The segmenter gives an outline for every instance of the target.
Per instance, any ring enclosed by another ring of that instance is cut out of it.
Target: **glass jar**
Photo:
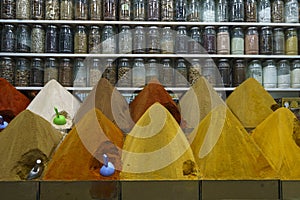
[[[59,0],[45,0],[45,19],[48,20],[59,20],[60,14],[60,5]]]
[[[232,22],[240,22],[244,21],[245,13],[244,14],[245,10],[245,5],[244,0],[231,0],[231,13],[230,17]]]
[[[228,22],[229,20],[229,4],[228,0],[218,0],[216,4],[216,21],[219,22]]]
[[[150,59],[149,58],[148,63],[146,67],[146,84],[148,84],[152,79],[156,79],[159,80],[159,71],[158,66],[157,59]]]
[[[146,71],[145,67],[144,60],[143,58],[135,58],[134,60],[132,72],[132,86],[135,87],[140,87],[145,85],[146,81]]]
[[[240,27],[235,27],[232,32],[231,35],[231,54],[244,54],[244,36],[243,29]]]
[[[31,10],[30,0],[16,0],[16,19],[30,19],[30,8]]]
[[[202,17],[201,17],[203,22],[213,22],[217,21],[215,19],[215,1],[209,0],[203,0],[202,3]]]
[[[64,53],[72,53],[73,51],[73,34],[70,26],[68,25],[63,25],[60,27],[59,40],[59,52]]]
[[[1,45],[1,51],[4,52],[13,52],[15,51],[16,43],[15,26],[11,24],[4,24],[3,29],[2,27],[1,40],[2,38]]]
[[[247,68],[247,78],[253,78],[257,80],[262,86],[263,82],[263,74],[261,62],[258,60],[252,60],[249,64]]]
[[[221,77],[221,81],[216,81],[218,82],[217,86],[222,87],[222,86],[226,87],[230,87],[231,85],[231,72],[230,65],[228,59],[220,59],[218,62],[218,69]]]
[[[74,19],[74,11],[73,0],[61,0],[60,3],[60,19],[63,20],[70,20]]]
[[[171,59],[167,58],[166,58],[162,60],[162,71],[161,73],[162,75],[160,80],[163,86],[167,87],[171,87],[174,86],[173,79],[174,81],[174,68],[173,68],[171,63]]]
[[[89,19],[92,20],[102,20],[102,0],[90,0],[89,3]]]
[[[266,88],[276,88],[277,86],[277,69],[275,64],[273,60],[266,60],[263,64],[263,86]]]
[[[258,9],[258,22],[269,23],[271,22],[271,5],[270,0],[260,0],[258,6],[259,4]]]
[[[59,49],[59,38],[58,27],[55,25],[48,25],[46,29],[45,52],[48,53],[57,53]]]
[[[203,40],[203,46],[205,50],[206,50],[208,54],[216,54],[217,49],[216,48],[217,43],[216,38],[216,34],[215,27],[213,26],[206,26],[204,31]]]
[[[58,62],[56,58],[47,58],[45,62],[44,79],[44,84],[46,84],[48,82],[53,79],[57,81],[58,81]]]
[[[174,0],[162,0],[161,3],[161,20],[164,21],[173,21],[174,19]]]
[[[204,63],[204,65],[202,69],[202,75],[207,81],[211,86],[216,86],[217,84],[217,72],[218,74],[217,67],[215,65],[214,61],[211,59],[206,59]]]
[[[75,30],[74,37],[74,53],[87,53],[87,39],[88,37],[86,31],[86,27],[81,25],[77,25]]]
[[[156,21],[160,20],[160,5],[161,7],[160,2],[160,0],[148,0],[147,9],[147,17],[148,21]]]
[[[102,53],[105,54],[115,54],[117,49],[117,45],[116,40],[115,31],[113,27],[114,26],[109,25],[105,25],[102,31]]]
[[[178,28],[177,26],[177,31],[175,41],[175,53],[179,54],[183,54],[188,53],[188,42],[187,31],[185,26],[179,26]]]
[[[273,53],[273,32],[271,28],[272,27],[263,27],[261,28],[260,43],[260,54],[267,54],[269,55]]]
[[[257,0],[246,0],[245,7],[245,21],[248,22],[257,22]]]
[[[233,81],[232,79],[233,85],[234,87],[239,86],[242,82],[246,80],[246,68],[244,62],[244,60],[239,60],[241,59],[234,61],[233,70]]]
[[[60,60],[59,71],[58,69],[59,77],[59,82],[62,86],[67,87],[72,87],[73,85],[73,64],[71,60],[72,59],[67,58],[63,58]]]
[[[272,22],[277,23],[282,23],[284,22],[285,14],[284,16],[284,11],[285,7],[284,2],[283,0],[274,0],[272,3],[271,16],[272,14],[271,19],[272,17]]]
[[[146,36],[145,31],[143,26],[136,26],[134,31],[133,40],[133,52],[136,53],[145,53],[146,45]]]
[[[178,21],[187,21],[187,0],[175,0],[175,20]]]
[[[286,50],[285,54],[288,55],[298,55],[298,41],[297,32],[296,28],[288,28],[286,31],[286,35],[285,37],[286,39],[285,43],[286,47],[285,50]]]
[[[248,54],[259,54],[259,37],[258,32],[256,27],[249,27],[247,30],[245,38],[245,53]]]
[[[93,86],[97,85],[97,84],[100,79],[102,75],[100,64],[101,63],[100,59],[96,58],[94,58],[93,60],[92,58],[92,63],[90,67],[89,68],[89,77],[88,84],[89,82],[88,86],[90,87],[94,87]]]
[[[192,54],[200,54],[202,49],[202,39],[200,29],[198,26],[194,26],[196,27],[192,27],[190,31],[190,38],[188,40],[188,52]]]
[[[34,53],[44,53],[45,51],[45,32],[42,26],[40,25],[34,25],[31,31],[31,52]]]
[[[285,4],[285,22],[288,23],[298,23],[299,21],[299,9],[298,0],[287,0]]]
[[[102,75],[102,77],[107,79],[110,83],[111,84],[114,86],[117,82],[117,72],[115,64],[113,59],[109,58],[107,59],[106,59],[104,67],[104,71]]]
[[[75,17],[74,16],[75,20],[87,20],[88,18],[88,5],[87,0],[74,0],[75,2],[75,9],[74,13]]]
[[[116,0],[104,0],[103,3],[103,19],[106,20],[116,20],[116,10],[117,4]]]
[[[177,62],[177,64],[175,68],[175,86],[179,87],[183,87],[188,85],[189,81],[188,83],[188,75],[187,77],[188,72],[185,60],[183,59],[178,59]]]
[[[131,20],[131,1],[129,0],[120,0],[119,5],[119,20],[123,21],[127,21]]]
[[[220,54],[230,54],[230,36],[228,26],[222,26],[218,28],[217,39],[217,53]]]
[[[16,0],[3,0],[0,2],[1,14],[1,18],[4,19],[15,19],[16,17]]]
[[[31,0],[31,19],[37,20],[41,20],[44,19],[45,14],[44,11],[45,4],[44,0]]]
[[[285,39],[284,32],[282,28],[274,28],[273,33],[273,53],[276,55],[281,55],[285,53]]]
[[[202,72],[202,68],[200,62],[200,60],[195,58],[191,60],[190,66],[188,72],[189,72],[188,74],[188,78],[190,85],[193,85],[201,76]]]
[[[129,59],[125,58],[121,58],[119,62],[118,69],[118,86],[125,87],[131,87],[132,83],[132,72],[130,64]]]
[[[154,53],[159,54],[160,52],[161,47],[160,46],[160,39],[161,39],[159,30],[157,26],[150,26],[148,30],[147,39],[147,47],[148,53]]]
[[[101,42],[100,27],[96,25],[92,25],[94,26],[90,26],[88,38],[88,52],[91,53],[101,53]]]
[[[30,84],[32,86],[43,86],[44,84],[44,63],[42,59],[40,58],[33,58],[31,63],[31,67]]]
[[[291,84],[290,83],[291,79],[290,74],[290,62],[289,64],[288,60],[281,60],[278,62],[277,71],[277,80],[278,88],[289,88]]]
[[[292,62],[291,75],[291,87],[294,88],[300,88],[300,60],[295,60]]]
[[[87,66],[86,66],[83,58],[76,58],[74,62],[74,70],[73,79],[74,77],[73,86],[76,87],[86,87],[87,85]]]
[[[133,0],[133,20],[138,21],[145,21],[146,19],[146,5],[145,0]]]
[[[133,41],[132,34],[130,27],[130,26],[125,25],[121,27],[121,30],[119,34],[118,33],[119,39],[118,38],[119,46],[118,44],[119,52],[119,53],[124,54],[133,52],[132,51],[132,45]]]
[[[15,86],[19,86],[24,87],[29,86],[30,82],[30,63],[28,59],[24,58],[17,58],[16,62],[16,66],[15,77],[14,84]]]
[[[200,21],[200,14],[201,12],[200,7],[201,9],[200,4],[201,3],[197,0],[189,0],[188,3],[188,8],[187,17],[188,21],[195,22]]]
[[[19,24],[17,28],[17,35],[16,33],[17,39],[17,44],[16,46],[17,52],[22,52],[27,53],[31,51],[31,38],[30,27],[27,25],[23,24]]]
[[[0,77],[6,79],[9,83],[13,85],[14,83],[15,66],[15,64],[14,60],[10,57],[1,57],[0,60]]]
[[[163,27],[162,31],[161,44],[161,50],[163,54],[173,53],[174,51],[174,40],[173,29],[172,31],[171,27],[167,26],[168,27]]]

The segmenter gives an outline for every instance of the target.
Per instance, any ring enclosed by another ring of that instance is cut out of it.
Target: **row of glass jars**
[[[125,53],[190,53],[195,54],[199,53],[220,54],[275,54],[298,55],[298,36],[296,28],[289,28],[285,29],[281,28],[262,27],[259,31],[257,27],[249,27],[245,30],[240,27],[234,27],[230,33],[228,26],[222,26],[217,28],[213,26],[205,26],[204,28],[197,26],[192,27],[188,29],[186,26],[179,26],[174,29],[169,26],[160,28],[156,26],[145,27],[141,26],[137,26],[132,30],[130,26],[124,25],[120,27],[119,34],[116,34],[116,27],[110,25],[106,25],[102,27],[94,25],[87,27],[82,25],[78,25],[74,28],[69,25],[62,25],[59,27],[56,25],[47,25],[46,29],[41,25],[34,25],[31,27],[25,24],[18,24],[16,28],[14,24],[5,24],[2,29],[1,38],[1,52],[8,52],[60,53],[102,53],[106,54]]]
[[[79,20],[141,20],[157,21],[159,20],[166,21],[195,21],[212,22],[217,21],[222,22],[233,21],[264,22],[290,22],[292,23],[299,22],[299,6],[297,0],[289,0],[285,1],[281,0],[226,0],[119,0],[53,0],[1,0],[1,19],[33,19],[38,20],[42,19],[51,20],[70,20],[74,19]]]

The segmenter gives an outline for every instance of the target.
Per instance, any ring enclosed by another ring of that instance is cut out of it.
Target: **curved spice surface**
[[[285,180],[300,180],[300,148],[297,144],[295,140],[295,134],[299,134],[300,127],[298,121],[293,113],[289,109],[285,108],[280,108],[270,115],[260,124],[253,131],[251,135],[255,141],[257,145],[261,148],[264,155],[269,162],[272,166],[278,173],[280,179]]]
[[[192,152],[189,144],[184,134],[176,121],[164,106],[158,103],[155,103],[150,107],[138,121],[130,133],[126,136],[123,148],[122,158],[123,170],[120,175],[121,179],[126,180],[181,180],[198,179],[198,169]]]
[[[272,96],[262,87],[262,85],[253,78],[249,78],[236,88],[230,95],[227,99],[226,102],[228,106],[233,113],[238,118],[245,128],[255,128],[259,124],[271,114],[273,113],[272,106],[276,103]]]
[[[120,129],[115,126],[99,109],[92,109],[82,118],[68,134],[53,156],[47,168],[43,177],[44,180],[119,180],[119,173],[122,168],[121,159],[121,152],[123,144],[123,134]],[[117,171],[112,176],[106,177],[100,175],[99,171],[103,164],[102,158],[104,153],[108,155],[109,161],[113,163]]]
[[[202,179],[221,180],[247,180],[270,178],[276,178],[277,174],[263,155],[261,150],[255,143],[254,141],[246,131],[238,120],[226,106],[218,106],[205,117],[191,135],[190,141],[194,156],[199,167],[199,172]]]
[[[169,94],[165,89],[158,81],[152,80],[152,82],[151,82],[145,86],[129,105],[130,111],[131,116],[133,121],[136,123],[146,111],[149,107],[155,103],[159,103],[165,107],[172,115],[179,124],[181,121],[181,115],[178,108],[176,104],[172,99],[172,98]]]
[[[129,132],[133,126],[133,123],[130,116],[128,104],[125,99],[116,88],[111,85],[107,79],[101,78],[85,100],[80,107],[74,119],[75,123],[79,122],[84,115],[92,109],[95,108],[99,109],[102,113],[123,131],[125,132]]]
[[[10,121],[21,112],[26,109],[30,102],[30,98],[29,100],[25,95],[20,92],[4,78],[0,78],[0,91],[1,95],[0,102],[0,115],[2,115],[5,120],[9,122]]]
[[[47,163],[49,158],[56,147],[62,138],[62,134],[53,128],[50,123],[38,115],[35,114],[28,110],[24,110],[17,116],[13,119],[6,129],[3,130],[0,134],[0,152],[1,150],[0,159],[0,180],[24,180],[27,176],[30,171],[35,164],[37,159],[41,159],[43,164]]]

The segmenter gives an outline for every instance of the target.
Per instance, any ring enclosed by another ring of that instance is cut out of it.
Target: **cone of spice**
[[[79,100],[74,97],[74,96],[55,80],[53,79],[46,84],[32,101],[28,106],[27,109],[43,117],[57,129],[69,129],[73,126],[72,121],[75,115],[81,104]],[[65,115],[67,122],[64,126],[58,126],[53,123],[53,119],[57,116],[56,115],[54,108],[57,108],[60,113]]]
[[[43,165],[47,164],[49,158],[60,141],[62,136],[56,129],[52,127],[50,123],[38,115],[35,114],[28,110],[24,110],[11,121],[7,128],[2,131],[0,135],[0,152],[1,150],[0,159],[0,180],[22,180],[26,179],[30,171],[34,166],[36,164],[36,160],[40,159]]]
[[[123,96],[115,87],[111,85],[107,79],[101,78],[98,83],[89,94],[88,96],[82,104],[75,117],[74,120],[76,123],[80,121],[85,114],[92,109],[96,108],[100,110],[106,117],[116,125],[124,132],[129,132],[133,126],[133,123],[130,116],[128,104]]]
[[[121,179],[126,180],[189,180],[198,179],[198,169],[190,146],[178,123],[164,106],[158,103],[154,103],[141,117],[131,131],[126,137],[124,143],[122,156],[123,170],[120,175]]]
[[[264,155],[271,165],[278,173],[281,180],[300,180],[300,151],[299,144],[300,124],[293,113],[289,109],[285,108],[279,108],[265,119],[265,120],[254,129],[251,135],[258,146],[261,148]]]
[[[122,169],[121,158],[121,152],[123,144],[123,134],[120,129],[115,126],[99,109],[92,109],[73,127],[55,153],[45,171],[43,178],[45,180],[119,180],[119,173]],[[116,169],[115,173],[111,176],[106,177],[100,175],[99,171],[103,164],[103,154],[107,155],[110,162],[112,162]]]
[[[197,163],[199,167],[200,178],[214,180],[248,180],[269,178],[273,179],[277,178],[277,174],[264,156],[260,148],[255,143],[253,139],[247,132],[239,121],[225,105],[217,107],[213,110],[202,120],[197,128],[191,133],[190,138],[191,146]]]
[[[1,94],[0,103],[0,114],[4,119],[4,120],[8,122],[10,121],[21,112],[26,109],[30,102],[30,98],[29,100],[25,95],[20,92],[4,78],[0,78],[0,90]]]
[[[155,103],[159,103],[165,107],[172,115],[179,124],[181,121],[181,115],[179,110],[176,104],[172,99],[172,98],[162,85],[156,79],[152,79],[150,83],[145,86],[129,105],[130,111],[131,116],[133,121],[136,123],[146,111],[149,107]]]

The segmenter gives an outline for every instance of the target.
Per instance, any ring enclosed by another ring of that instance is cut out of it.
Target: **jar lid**
[[[228,59],[220,59],[219,62],[228,62]]]
[[[261,30],[270,29],[272,28],[268,26],[265,26],[261,28]]]
[[[178,26],[177,29],[186,29],[186,26]]]
[[[70,28],[72,26],[68,25],[64,24],[65,25],[61,25],[61,27],[65,27]]]
[[[12,60],[12,58],[10,57],[1,57],[1,59],[6,60]]]
[[[113,26],[111,25],[105,25],[104,28],[113,28]]]
[[[32,58],[32,60],[37,61],[42,61],[42,59],[40,58]]]
[[[56,58],[47,58],[47,60],[52,61],[56,61]]]
[[[6,24],[3,26],[10,27],[14,27],[14,25],[12,24]]]
[[[57,29],[58,28],[57,25],[49,24],[51,25],[47,25],[47,28],[52,28]]]
[[[157,59],[153,58],[149,59],[149,62],[157,62]]]
[[[121,58],[120,61],[124,61],[128,62],[130,60],[127,58]]]
[[[144,59],[142,58],[136,58],[133,60],[138,61],[144,61]]]
[[[32,26],[35,28],[42,28],[43,26],[39,24],[36,24]]]
[[[283,28],[277,27],[272,30],[276,31],[283,31]]]
[[[190,28],[192,29],[190,30],[200,30],[200,28],[196,26],[194,26]]]
[[[163,29],[171,29],[171,27],[170,26],[167,26],[163,27]]]
[[[257,30],[257,27],[248,27],[248,30]]]
[[[234,27],[235,30],[241,30],[243,28],[239,27]]]
[[[122,25],[121,28],[122,29],[130,29],[130,26],[126,25]]]
[[[200,62],[200,59],[196,58],[194,58],[193,57],[192,62]]]
[[[205,29],[215,29],[215,27],[213,26],[206,26]]]
[[[136,29],[143,29],[144,27],[140,25],[139,25],[134,28]]]
[[[72,60],[69,58],[63,58],[60,60],[70,62]]]
[[[287,31],[296,31],[296,28],[288,28]]]
[[[158,27],[156,26],[150,26],[149,29],[158,29]]]
[[[219,30],[226,29],[224,30],[228,29],[228,26],[222,26],[217,29]]]

